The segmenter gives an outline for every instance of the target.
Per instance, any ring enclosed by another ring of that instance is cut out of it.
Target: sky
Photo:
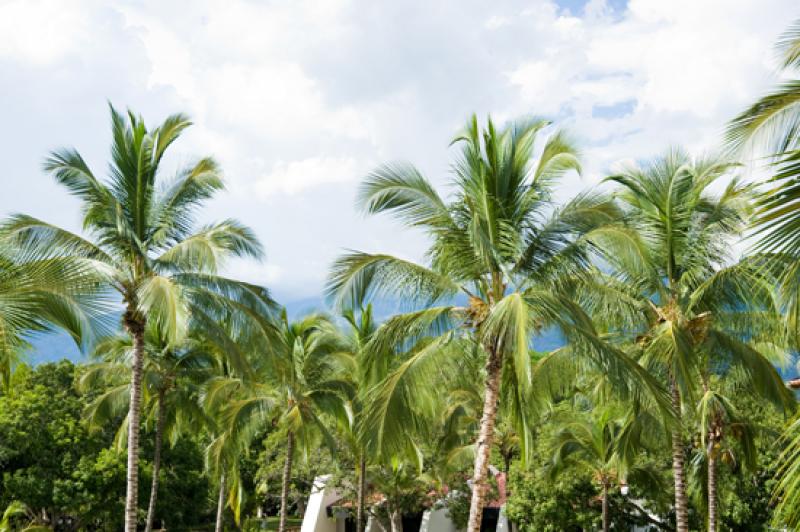
[[[620,162],[652,158],[674,144],[698,153],[716,147],[726,122],[776,82],[774,42],[791,20],[800,16],[797,0],[582,0],[482,1],[303,0],[264,2],[224,0],[117,2],[82,0],[0,0],[0,142],[4,163],[0,217],[21,211],[79,231],[79,205],[40,168],[47,151],[68,145],[79,149],[98,176],[105,172],[110,136],[107,102],[139,113],[153,126],[173,112],[188,112],[195,124],[175,146],[166,166],[166,176],[198,157],[212,155],[223,165],[228,189],[201,212],[203,222],[234,216],[254,229],[267,249],[263,263],[240,261],[228,265],[228,274],[267,285],[280,300],[319,297],[330,263],[346,249],[387,252],[417,260],[424,250],[424,237],[380,217],[363,217],[353,203],[359,182],[374,166],[398,159],[412,162],[439,187],[445,185],[453,155],[447,144],[473,112],[503,122],[517,117],[544,115],[570,131],[582,148],[585,172],[565,179],[558,191],[562,199],[596,184]]]

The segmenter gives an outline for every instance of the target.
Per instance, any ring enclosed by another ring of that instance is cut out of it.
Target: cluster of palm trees
[[[568,135],[544,120],[528,119],[501,126],[472,117],[452,142],[458,148],[448,194],[443,197],[412,164],[388,164],[373,170],[360,187],[359,206],[369,214],[386,213],[429,237],[423,264],[383,254],[348,252],[334,263],[325,289],[338,318],[316,314],[292,322],[264,288],[220,275],[227,258],[261,258],[262,248],[251,230],[233,219],[198,227],[194,221],[200,207],[223,187],[218,165],[208,157],[182,168],[173,180],[164,180],[160,168],[164,154],[191,122],[177,114],[150,130],[138,116],[111,111],[113,141],[108,176],[97,178],[76,150],[60,150],[48,157],[44,168],[82,203],[84,237],[26,215],[13,215],[0,227],[0,384],[7,381],[27,332],[62,326],[82,345],[94,345],[95,358],[81,384],[105,387],[87,414],[92,424],[122,420],[116,441],[128,451],[125,531],[136,531],[140,518],[137,498],[141,424],[151,424],[155,436],[151,493],[144,525],[154,527],[162,444],[201,427],[209,433],[208,469],[219,484],[218,531],[226,504],[237,514],[242,495],[238,469],[240,454],[264,428],[281,431],[286,442],[279,527],[286,530],[293,460],[320,447],[346,450],[354,459],[358,530],[365,522],[369,471],[401,484],[422,459],[421,441],[437,441],[433,470],[445,470],[456,458],[473,460],[468,531],[478,532],[487,498],[492,449],[512,446],[527,461],[537,419],[580,383],[581,393],[596,411],[589,423],[567,420],[555,438],[552,475],[571,457],[590,463],[602,495],[603,529],[609,530],[608,491],[645,471],[635,460],[640,448],[659,444],[653,434],[670,434],[677,531],[689,530],[685,452],[687,430],[700,435],[706,472],[708,530],[718,530],[717,467],[732,438],[746,442],[752,435],[736,409],[736,397],[747,393],[790,413],[796,401],[774,368],[797,344],[800,315],[800,202],[800,84],[790,80],[735,119],[729,127],[727,156],[694,157],[676,148],[645,164],[624,167],[606,179],[608,192],[586,191],[559,205],[554,200],[555,186],[564,174],[581,170],[579,154]],[[793,526],[800,522],[800,421],[789,428],[778,492],[780,520]],[[774,176],[766,188],[738,180],[737,155],[766,148]],[[800,67],[800,22],[780,41],[787,70]],[[397,301],[404,310],[377,324],[370,301]],[[535,350],[540,333],[555,330],[564,338],[563,347],[542,354]],[[758,237],[750,254],[734,257],[735,246],[751,227]],[[394,531],[402,528],[402,509],[387,498],[387,516]],[[116,307],[121,311],[122,335],[113,328]]]

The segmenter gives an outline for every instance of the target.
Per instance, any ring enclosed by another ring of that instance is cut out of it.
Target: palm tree
[[[612,407],[595,412],[590,419],[573,421],[566,424],[554,434],[552,445],[552,460],[547,466],[548,474],[553,478],[565,470],[568,465],[576,461],[591,470],[601,492],[602,530],[606,532],[610,529],[609,494],[612,487],[625,485],[628,476],[635,475],[649,474],[648,470],[636,466],[636,457],[643,447],[642,424],[637,416],[631,413],[622,416],[614,413]]]
[[[775,496],[777,503],[774,514],[775,525],[786,526],[790,529],[796,529],[800,524],[800,417],[796,417],[789,423],[780,441],[783,449],[777,461],[777,486],[775,490]]]
[[[734,149],[751,148],[767,156],[774,166],[774,173],[758,201],[759,208],[754,221],[756,241],[754,250],[764,255],[770,269],[774,269],[790,342],[796,348],[800,334],[800,286],[798,279],[800,244],[800,189],[798,185],[800,174],[800,82],[796,71],[800,65],[800,20],[795,20],[778,42],[781,72],[792,76],[771,93],[761,98],[729,123],[727,140]],[[795,527],[800,523],[800,448],[800,420],[795,419],[786,429],[784,450],[779,459],[776,515],[775,522]]]
[[[148,130],[142,119],[129,112],[126,118],[111,107],[112,137],[111,162],[107,179],[97,179],[77,150],[68,149],[52,152],[44,168],[82,202],[83,226],[90,238],[83,237],[26,215],[15,215],[5,226],[5,231],[34,255],[59,254],[93,261],[97,272],[104,276],[104,286],[118,293],[124,305],[122,322],[133,342],[133,356],[131,360],[125,531],[135,532],[137,523],[138,459],[142,371],[145,349],[145,332],[148,321],[156,322],[171,343],[178,343],[184,337],[190,312],[195,307],[209,302],[215,293],[238,292],[257,299],[264,293],[262,289],[216,276],[216,272],[224,259],[231,256],[261,256],[261,248],[252,232],[234,220],[227,220],[194,230],[194,219],[199,206],[223,188],[219,167],[212,158],[204,158],[180,170],[173,181],[165,181],[160,177],[159,168],[166,151],[191,123],[185,115],[171,115],[157,128]]]
[[[218,481],[218,496],[215,523],[215,532],[223,532],[224,511],[227,504],[233,511],[235,520],[239,525],[242,499],[241,479],[239,471],[239,460],[242,450],[242,443],[232,433],[221,428],[221,419],[214,419],[214,426],[216,430],[212,432],[213,438],[206,451],[206,467],[212,478]]]
[[[754,437],[751,423],[739,416],[731,398],[716,390],[708,388],[700,399],[697,408],[697,414],[700,432],[700,443],[702,452],[698,456],[697,465],[705,465],[705,502],[709,532],[716,532],[718,528],[718,463],[726,461],[734,461],[733,449],[725,444],[737,439],[743,452],[743,462],[751,470],[755,469],[756,461]]]
[[[13,532],[17,531],[26,532],[49,532],[52,530],[50,526],[41,523],[38,516],[33,511],[20,501],[12,501],[6,508],[3,513],[0,520],[0,532]]]
[[[791,404],[792,399],[771,363],[750,339],[760,331],[774,329],[779,320],[779,309],[769,283],[758,266],[749,262],[730,264],[731,245],[748,223],[752,190],[734,179],[714,194],[714,185],[731,172],[734,165],[714,158],[693,159],[683,151],[675,149],[643,167],[632,166],[607,179],[619,185],[617,196],[623,207],[625,231],[617,231],[605,242],[607,271],[595,271],[584,303],[594,314],[616,319],[615,329],[618,335],[636,334],[635,348],[643,364],[668,384],[676,417],[672,430],[672,452],[677,528],[679,532],[688,531],[688,511],[685,478],[682,410],[693,403],[703,372],[705,358],[743,370],[762,397],[783,406]]]
[[[371,470],[373,479],[381,495],[388,497],[385,504],[389,526],[398,531],[402,526],[402,508],[396,504],[412,488],[421,486],[425,475],[431,483],[446,485],[446,476],[462,465],[465,457],[473,457],[470,431],[477,426],[481,407],[480,387],[474,379],[480,378],[480,365],[471,364],[480,358],[474,356],[458,360],[463,365],[470,364],[469,370],[458,371],[445,386],[436,403],[428,406],[431,413],[418,427],[412,438],[418,441],[435,441],[434,454],[435,458],[424,474],[420,456],[423,452],[419,446],[413,445],[401,453],[383,457],[369,441],[366,417],[372,406],[370,392],[408,359],[413,352],[398,353],[391,349],[380,351],[381,343],[372,341],[378,328],[373,316],[373,305],[359,302],[357,309],[348,308],[341,313],[347,326],[338,338],[343,362],[349,371],[349,381],[354,385],[354,392],[348,403],[349,414],[340,424],[340,441],[348,446],[356,460],[356,526],[358,531],[362,531],[366,521],[367,476]],[[514,437],[508,434],[506,453],[514,453]]]
[[[474,116],[453,142],[463,149],[453,168],[453,197],[446,202],[416,168],[408,164],[387,164],[375,170],[362,185],[359,202],[367,213],[390,212],[406,225],[424,230],[431,240],[425,265],[382,254],[352,252],[336,260],[326,290],[337,305],[346,305],[367,296],[387,296],[431,307],[391,317],[371,339],[377,351],[408,348],[409,342],[424,338],[383,383],[372,390],[363,433],[376,452],[387,456],[400,455],[416,425],[414,402],[431,401],[446,361],[458,358],[465,338],[481,351],[485,364],[482,413],[476,443],[472,497],[468,530],[474,532],[480,528],[498,401],[502,400],[513,413],[519,435],[528,434],[526,398],[531,384],[529,346],[534,333],[552,325],[560,327],[568,339],[583,346],[582,353],[606,368],[612,380],[622,385],[635,373],[641,383],[652,384],[653,380],[621,352],[609,348],[596,337],[591,321],[560,289],[560,278],[582,271],[588,262],[594,233],[619,216],[616,208],[602,196],[582,194],[562,207],[554,207],[553,184],[567,172],[580,169],[576,150],[564,133],[555,132],[538,144],[537,140],[550,124],[545,120],[529,120],[498,129],[490,119],[482,133]],[[539,158],[534,147],[543,148]],[[466,298],[467,306],[456,304]]]
[[[253,360],[253,375],[249,377],[220,379],[209,393],[214,396],[217,403],[221,400],[229,401],[229,405],[223,409],[224,423],[232,438],[245,442],[257,429],[274,420],[278,429],[284,431],[286,442],[286,453],[282,480],[279,531],[285,532],[289,505],[288,495],[293,461],[299,449],[306,453],[321,439],[332,451],[335,447],[325,416],[340,419],[345,417],[344,400],[352,394],[351,386],[342,376],[342,364],[339,358],[339,344],[331,341],[337,336],[332,332],[333,324],[323,315],[311,315],[293,323],[288,320],[287,313],[283,309],[277,329],[281,332],[273,340],[266,355]]]
[[[226,413],[227,401],[233,398],[227,393],[231,391],[225,385],[238,382],[237,378],[250,375],[250,368],[247,362],[248,350],[254,343],[253,336],[258,337],[260,326],[266,323],[261,320],[262,316],[253,314],[257,318],[254,323],[238,323],[229,316],[222,317],[217,321],[209,321],[199,328],[204,334],[203,350],[210,355],[214,362],[210,377],[202,384],[201,403],[204,412],[211,441],[207,446],[205,455],[206,469],[210,477],[218,482],[218,491],[215,532],[223,532],[223,515],[226,505],[232,509],[236,523],[240,523],[243,494],[239,469],[240,458],[244,448],[244,442],[226,426]]]
[[[162,447],[164,437],[173,442],[188,429],[194,431],[206,424],[206,417],[199,404],[200,387],[212,374],[214,362],[207,352],[203,350],[197,340],[188,340],[179,346],[170,345],[160,333],[157,327],[152,323],[147,326],[145,333],[145,359],[143,365],[143,403],[146,421],[154,426],[154,451],[152,463],[152,481],[145,527],[145,532],[150,532],[153,528],[160,476]],[[127,378],[134,347],[126,334],[103,339],[95,348],[95,358],[102,360],[91,365],[82,377],[82,385],[88,389],[95,388],[103,382],[113,385],[89,405],[87,416],[92,426],[105,426],[108,422],[123,418],[117,440],[120,445],[124,445],[128,420],[125,414],[129,412],[130,385]]]
[[[721,461],[733,461],[733,451],[729,444],[733,440],[738,441],[744,464],[752,470],[756,467],[754,432],[755,423],[742,418],[735,406],[736,400],[744,395],[759,399],[763,394],[775,397],[787,396],[785,384],[773,379],[763,384],[750,379],[748,373],[738,365],[731,365],[728,358],[720,360],[715,357],[717,353],[700,351],[699,356],[699,387],[702,394],[697,404],[696,413],[702,453],[698,455],[698,465],[705,465],[705,505],[707,512],[709,532],[715,532],[718,528],[718,495],[717,468]],[[775,366],[786,367],[790,357],[781,339],[785,336],[777,309],[777,305],[774,301],[766,317],[728,322],[728,333],[736,335]],[[794,407],[796,402],[787,397],[777,405],[782,412],[789,413]],[[765,384],[773,389],[763,389]]]
[[[354,387],[354,392],[348,404],[351,415],[344,418],[341,424],[342,439],[351,449],[356,461],[356,532],[363,532],[366,521],[365,508],[366,502],[368,453],[358,432],[364,412],[367,392],[385,377],[388,372],[388,358],[367,350],[377,326],[373,318],[373,309],[371,304],[360,302],[357,310],[350,308],[343,311],[342,315],[347,326],[339,338],[333,340],[341,344],[340,348],[352,362],[349,379]]]

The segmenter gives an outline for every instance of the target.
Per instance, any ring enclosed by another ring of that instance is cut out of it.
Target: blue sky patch
[[[595,118],[610,119],[622,117],[631,114],[635,108],[637,101],[638,100],[632,99],[619,102],[609,105],[596,105],[592,106],[592,117]]]

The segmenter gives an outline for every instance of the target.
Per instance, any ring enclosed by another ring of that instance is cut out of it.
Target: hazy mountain
[[[32,347],[25,355],[27,361],[33,364],[37,364],[60,360],[64,358],[74,361],[85,361],[88,355],[81,352],[70,336],[62,332],[55,332],[51,333],[39,334],[28,338]],[[294,319],[313,312],[323,312],[330,313],[331,310],[321,297],[311,297],[291,301],[285,304],[289,318]],[[373,304],[373,313],[376,320],[383,321],[392,315],[407,309],[398,301],[379,301]],[[557,331],[548,331],[534,340],[534,346],[537,351],[548,351],[563,345],[563,339]],[[456,304],[463,304],[463,301],[457,301]]]

